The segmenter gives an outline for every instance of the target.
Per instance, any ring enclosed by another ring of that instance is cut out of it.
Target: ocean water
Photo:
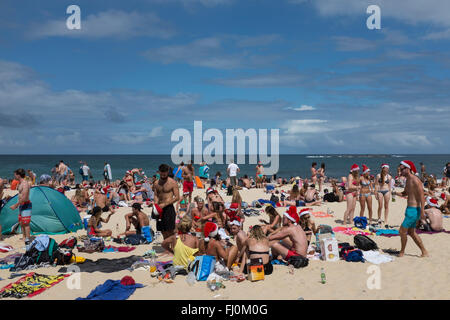
[[[176,164],[172,163],[170,155],[0,155],[0,178],[12,178],[14,170],[18,168],[31,169],[39,176],[45,173],[50,174],[51,168],[62,160],[75,172],[77,182],[82,179],[78,173],[81,161],[86,161],[90,167],[95,180],[101,180],[105,160],[110,163],[114,180],[122,178],[126,170],[134,168],[143,168],[147,176],[151,176],[155,174],[159,165],[164,162],[175,168]],[[444,165],[450,161],[450,155],[445,155],[280,155],[278,177],[289,177],[294,176],[309,177],[312,162],[317,162],[319,168],[321,163],[326,163],[326,176],[339,178],[348,174],[351,165],[356,162],[360,167],[364,164],[371,168],[373,174],[379,172],[381,163],[388,163],[391,168],[391,174],[395,175],[397,166],[401,160],[406,159],[413,161],[416,165],[417,169],[420,170],[420,161],[425,164],[427,173],[436,175],[441,179]],[[255,164],[238,164],[241,170],[239,175],[255,176]],[[210,164],[210,175],[220,172],[225,176],[227,165]],[[196,173],[199,166],[195,165]]]

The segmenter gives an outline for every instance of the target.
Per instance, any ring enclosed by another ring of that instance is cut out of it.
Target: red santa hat
[[[381,165],[382,170],[384,168],[388,168],[389,169],[390,168],[389,165],[384,163],[384,164]]]
[[[297,225],[299,221],[299,217],[297,213],[297,208],[294,206],[290,206],[288,210],[284,213],[285,218],[286,217],[296,225]]]
[[[153,206],[153,212],[156,216],[160,216],[158,215],[162,214],[163,211],[158,204],[154,203]]]
[[[436,199],[429,197],[427,197],[426,200],[428,205],[432,207],[437,207],[435,208],[439,207],[438,202]]]
[[[205,241],[209,241],[211,237],[215,237],[218,233],[218,228],[217,224],[211,222],[207,222],[204,227],[204,234],[205,238],[204,239]]]
[[[210,193],[217,193],[217,191],[210,187],[206,190],[206,194],[208,195]]]
[[[104,194],[108,193],[108,192],[111,188],[112,187],[108,186],[106,187],[105,187],[101,189],[101,193]]]
[[[350,173],[351,172],[360,170],[360,168],[357,164],[353,164],[351,167]]]
[[[406,167],[410,169],[415,175],[417,172],[416,168],[413,162],[408,160],[404,160],[399,163]]]
[[[370,172],[370,169],[365,165],[361,166],[363,167],[363,174]]]
[[[234,216],[236,217],[232,217],[234,218],[228,223],[230,227],[234,225],[241,227],[239,226],[241,226],[241,222],[240,222],[241,220],[239,216]]]
[[[311,213],[309,209],[310,208],[304,208],[306,209],[302,209],[299,213],[299,217],[303,217],[301,216],[306,215],[308,214],[311,215]]]

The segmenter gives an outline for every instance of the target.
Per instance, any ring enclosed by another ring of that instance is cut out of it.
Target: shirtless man
[[[318,193],[314,185],[310,185],[307,190],[305,194],[305,200],[306,206],[317,206],[321,205],[321,201],[316,199],[318,198],[317,197]]]
[[[256,173],[255,177],[256,183],[256,188],[262,188],[263,186],[264,168],[261,162],[262,161],[258,161],[258,163],[256,167]]]
[[[221,238],[224,239],[229,239],[229,237],[226,233],[225,229],[227,218],[226,214],[225,213],[225,207],[223,203],[221,202],[212,202],[212,204],[207,215],[201,217],[201,220],[204,225],[208,222],[212,222],[218,225],[218,232]]]
[[[182,168],[182,176],[184,180],[183,185],[183,193],[188,193],[189,195],[189,203],[193,202],[192,201],[192,195],[194,183],[193,184],[194,169],[192,165],[192,163],[191,163],[186,166]]]
[[[251,187],[251,184],[249,179],[247,175],[244,175],[243,179],[242,177],[243,186],[248,189],[252,188]]]
[[[148,216],[142,210],[142,206],[138,203],[134,203],[132,206],[132,212],[125,215],[126,227],[126,231],[118,236],[127,236],[136,234],[141,235],[149,242],[152,242],[152,238],[150,228],[150,224]],[[134,231],[130,230],[132,224],[136,230]]]
[[[176,217],[176,212],[173,204],[180,200],[178,185],[174,179],[169,177],[169,166],[163,163],[159,168],[160,179],[153,185],[154,197],[154,201],[158,207],[156,207],[158,215],[157,226],[157,231],[161,231],[164,239],[168,238],[174,234]]]
[[[237,220],[232,220],[234,221],[229,222],[230,232],[235,238],[238,251],[238,254],[237,261],[240,261],[244,253],[244,249],[245,243],[248,238],[247,234],[243,231],[241,227],[241,223]]]
[[[443,231],[443,220],[442,213],[439,209],[438,201],[428,196],[426,200],[427,204],[425,207],[425,214],[426,220],[421,219],[417,224],[419,228],[423,226],[425,231]]]
[[[26,174],[24,169],[17,169],[14,173],[15,179],[19,181],[18,190],[18,202],[14,205],[10,206],[10,210],[15,210],[19,207],[19,213],[18,220],[21,227],[24,238],[25,244],[27,247],[30,243],[30,227],[32,208],[32,204],[29,198],[30,188],[30,184],[24,180]]]
[[[57,183],[59,186],[64,184],[64,182],[66,178],[67,167],[64,163],[63,160],[61,160],[58,166],[57,173]]]
[[[205,237],[203,241],[201,241],[199,246],[201,252],[204,252],[208,255],[215,256],[217,261],[222,262],[229,270],[236,260],[238,253],[237,246],[231,244],[228,240],[224,240],[220,235],[218,225],[208,221],[205,225],[204,232]]]
[[[101,208],[103,212],[107,212],[109,211],[114,214],[114,209],[110,206],[110,202],[108,198],[107,197],[107,193],[111,190],[107,187],[103,188],[99,187],[100,188],[96,190],[94,194],[94,206],[97,206]]]
[[[409,235],[420,249],[422,253],[422,257],[428,256],[428,253],[425,248],[421,239],[417,234],[415,230],[418,220],[421,219],[425,220],[424,203],[424,194],[423,185],[420,179],[415,175],[417,172],[414,163],[408,160],[400,162],[401,175],[406,177],[406,185],[403,192],[394,192],[398,196],[408,196],[405,218],[399,230],[401,241],[401,250],[398,256],[403,258],[407,242],[407,235]]]
[[[307,254],[307,249],[308,245],[306,235],[302,228],[298,225],[299,219],[295,206],[291,206],[288,211],[284,213],[283,220],[283,226],[269,236],[270,245],[272,250],[272,255],[275,260],[280,256],[287,261],[294,256],[301,256],[305,258]]]

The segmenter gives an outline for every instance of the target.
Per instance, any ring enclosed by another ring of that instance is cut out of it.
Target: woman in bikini
[[[309,246],[311,239],[311,237],[317,233],[318,229],[315,224],[311,219],[311,217],[309,209],[303,209],[299,214],[300,219],[299,220],[299,224],[302,228],[306,235],[307,240]]]
[[[324,183],[326,177],[325,176],[325,165],[323,162],[321,165],[321,168],[318,169],[317,172],[319,187],[319,192],[322,192],[323,183]]]
[[[302,205],[302,197],[299,188],[297,184],[294,184],[292,188],[289,192],[289,196],[284,201],[283,205],[286,206],[297,206],[304,205],[304,202]]]
[[[260,219],[259,221],[264,224],[262,227],[264,234],[268,235],[269,234],[280,228],[281,224],[281,217],[273,206],[270,205],[265,208],[266,213],[269,217],[269,222],[264,221],[266,220]]]
[[[383,203],[384,201],[385,217],[385,228],[389,228],[388,221],[389,209],[389,205],[391,197],[391,182],[392,178],[389,174],[389,164],[382,164],[381,169],[381,173],[377,175],[375,184],[377,200],[378,200],[378,224],[382,223],[381,218],[382,211],[383,207]]]
[[[373,212],[372,209],[372,194],[374,189],[372,181],[370,175],[370,169],[365,165],[363,165],[363,174],[360,179],[361,190],[360,193],[360,205],[361,209],[360,213],[360,217],[363,217],[364,215],[366,204],[368,209],[369,215],[369,225],[372,221]]]
[[[311,169],[311,178],[312,184],[316,184],[317,182],[317,172],[318,170],[316,169],[317,163],[315,162],[313,162],[310,171]]]
[[[351,168],[350,173],[347,179],[346,190],[344,193],[346,196],[347,208],[344,214],[343,223],[347,225],[347,226],[352,223],[353,218],[359,191],[359,184],[360,178],[359,174],[360,170],[359,165],[353,164]]]
[[[248,273],[247,266],[247,261],[254,259],[261,259],[264,267],[264,274],[268,275],[272,274],[273,270],[273,266],[270,261],[270,248],[269,241],[264,232],[262,227],[256,224],[250,231],[249,236],[245,242],[242,250],[244,251],[243,255],[241,260],[240,271],[246,274]]]
[[[108,237],[112,235],[112,231],[108,229],[104,230],[101,230],[101,223],[108,223],[110,219],[110,218],[114,213],[115,212],[110,213],[106,219],[101,218],[102,213],[102,209],[97,206],[92,209],[92,215],[89,221],[88,226],[88,236]]]

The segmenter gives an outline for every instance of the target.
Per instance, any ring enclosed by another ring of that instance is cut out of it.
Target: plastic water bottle
[[[326,277],[325,273],[324,268],[321,268],[321,283],[324,284],[326,283]]]
[[[156,265],[156,254],[154,251],[151,253],[150,264],[150,273],[151,273],[155,272],[157,268]]]
[[[196,280],[195,274],[193,272],[189,272],[188,277],[187,275],[186,282],[191,286],[193,286],[195,284]]]

